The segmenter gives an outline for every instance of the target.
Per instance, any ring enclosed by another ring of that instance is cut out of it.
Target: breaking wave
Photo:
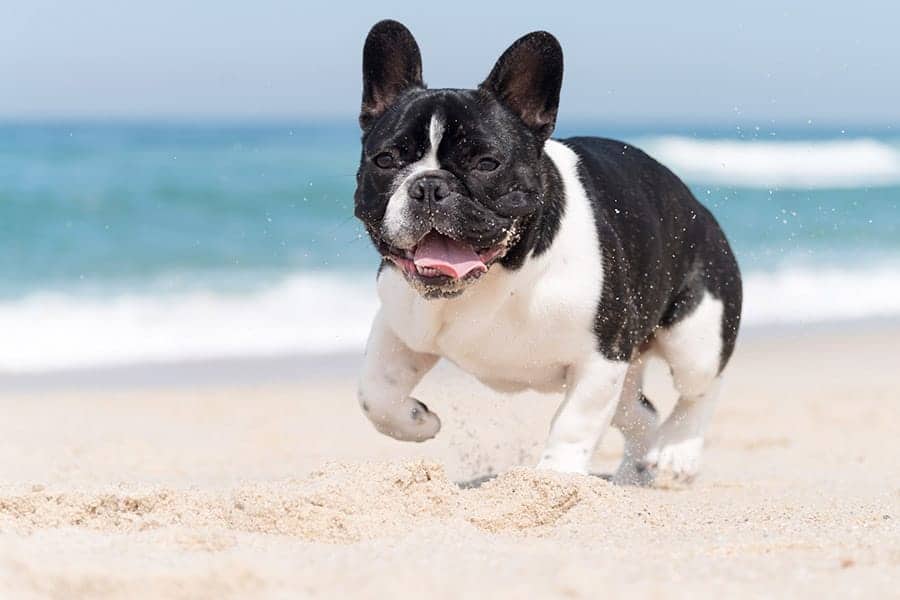
[[[105,297],[42,293],[0,303],[0,329],[4,334],[0,350],[0,370],[10,372],[34,372],[58,369],[230,357],[361,352],[377,305],[372,275],[305,274],[295,275],[265,289],[241,294],[203,291],[153,295],[126,293]],[[745,275],[744,325],[749,326],[814,323],[855,319],[900,316],[900,263],[858,269],[836,268],[783,268],[771,272],[755,271]]]
[[[812,141],[742,141],[703,139],[674,136],[663,136],[643,139],[639,146],[688,182],[705,184],[761,188],[797,188],[816,189],[853,188],[871,186],[886,186],[900,184],[900,145],[866,138]]]

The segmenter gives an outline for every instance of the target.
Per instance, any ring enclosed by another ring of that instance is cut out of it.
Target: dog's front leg
[[[436,355],[418,353],[411,350],[391,331],[380,312],[376,317],[369,336],[358,392],[358,400],[364,412],[379,432],[399,440],[422,442],[435,436],[441,427],[440,419],[423,404],[409,395],[422,378],[434,365],[438,359]]]
[[[550,433],[538,467],[563,472],[586,474],[595,448],[614,415],[628,367],[628,362],[611,361],[595,354],[582,364],[570,366],[567,375],[567,389],[565,398],[558,410],[551,426]]]

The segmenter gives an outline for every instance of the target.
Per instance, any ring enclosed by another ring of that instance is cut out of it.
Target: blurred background
[[[3,1],[0,21],[0,372],[25,373],[202,359],[360,353],[376,306],[373,283],[378,258],[351,214],[359,147],[358,113],[362,43],[370,25],[384,17],[400,19],[414,32],[423,51],[425,79],[433,87],[472,87],[485,77],[496,58],[516,37],[535,29],[547,29],[559,37],[565,51],[566,71],[556,138],[576,134],[612,136],[640,146],[675,171],[719,218],[737,253],[746,280],[745,324],[749,330],[894,318],[900,315],[900,39],[896,34],[900,4],[862,1],[845,6],[763,0],[738,9],[714,2],[651,6],[628,3],[393,3],[390,7],[267,1],[248,3],[160,0],[155,3]]]

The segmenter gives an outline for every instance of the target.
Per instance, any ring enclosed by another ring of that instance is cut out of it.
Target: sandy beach
[[[560,476],[531,469],[559,398],[534,394],[498,396],[446,364],[426,379],[417,394],[442,416],[444,427],[437,439],[421,445],[401,444],[375,433],[354,401],[354,359],[276,360],[7,378],[0,395],[0,598],[91,598],[498,597],[822,597],[897,597],[900,593],[900,381],[896,342],[900,327],[871,325],[861,328],[802,330],[746,336],[739,344],[709,436],[703,472],[691,487],[620,488],[599,477]],[[610,473],[620,455],[620,436],[612,429],[594,461],[596,473]],[[653,371],[648,394],[665,411],[675,398],[660,368]]]

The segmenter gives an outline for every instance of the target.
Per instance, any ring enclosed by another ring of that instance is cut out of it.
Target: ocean
[[[77,122],[0,124],[0,371],[22,372],[195,359],[361,351],[377,303],[373,289],[378,258],[353,215],[354,175],[359,154],[359,134],[351,119],[346,123],[131,123]],[[846,129],[807,126],[742,128],[681,125],[625,126],[562,122],[556,135],[590,134],[614,137],[644,149],[680,175],[718,218],[736,251],[745,279],[744,327],[778,326],[900,316],[900,131],[887,126]]]

